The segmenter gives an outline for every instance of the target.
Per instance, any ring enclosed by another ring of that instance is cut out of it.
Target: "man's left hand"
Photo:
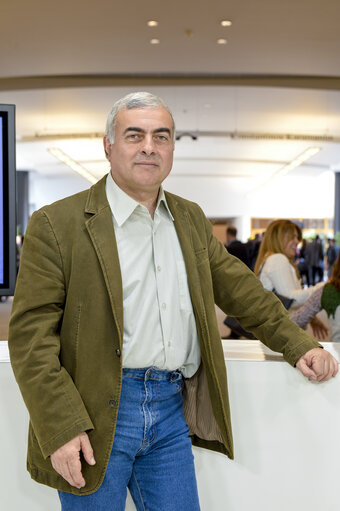
[[[329,352],[321,348],[314,348],[303,355],[296,364],[296,366],[301,372],[301,373],[311,381],[323,382],[328,380],[332,377],[335,377],[338,371],[338,362]]]

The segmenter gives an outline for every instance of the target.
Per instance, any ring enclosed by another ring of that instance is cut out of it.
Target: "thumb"
[[[296,366],[304,376],[310,380],[316,380],[316,375],[313,370],[309,367],[305,359],[301,358],[296,365]]]
[[[83,453],[85,461],[90,465],[94,465],[96,462],[94,458],[94,455],[93,450],[88,436],[85,432],[82,436],[81,434],[80,443],[81,449]]]

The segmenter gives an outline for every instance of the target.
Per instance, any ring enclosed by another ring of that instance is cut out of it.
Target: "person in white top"
[[[280,295],[293,300],[291,309],[294,309],[304,304],[317,288],[325,283],[319,283],[312,287],[306,288],[302,288],[301,279],[297,269],[294,263],[297,247],[302,238],[302,233],[300,227],[292,221],[284,219],[280,219],[272,222],[267,229],[261,244],[254,270],[262,283],[265,289],[275,292]],[[314,334],[319,338],[323,338],[327,336],[328,330],[318,318],[314,318],[311,322]]]

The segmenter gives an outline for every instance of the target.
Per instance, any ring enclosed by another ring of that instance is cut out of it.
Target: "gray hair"
[[[135,92],[127,95],[115,102],[108,116],[106,126],[105,135],[109,142],[113,145],[115,134],[116,120],[118,112],[123,109],[132,109],[136,108],[143,109],[163,108],[167,110],[170,115],[172,120],[173,136],[174,138],[175,130],[175,123],[171,111],[161,98],[148,92]]]

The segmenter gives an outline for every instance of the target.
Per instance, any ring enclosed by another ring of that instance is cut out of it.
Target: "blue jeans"
[[[182,393],[182,374],[176,371],[168,372],[151,368],[144,369],[124,369],[121,397],[113,446],[105,477],[99,489],[93,494],[82,496],[59,492],[63,511],[124,511],[128,487],[136,507],[138,511],[200,511],[191,444],[183,412]]]

